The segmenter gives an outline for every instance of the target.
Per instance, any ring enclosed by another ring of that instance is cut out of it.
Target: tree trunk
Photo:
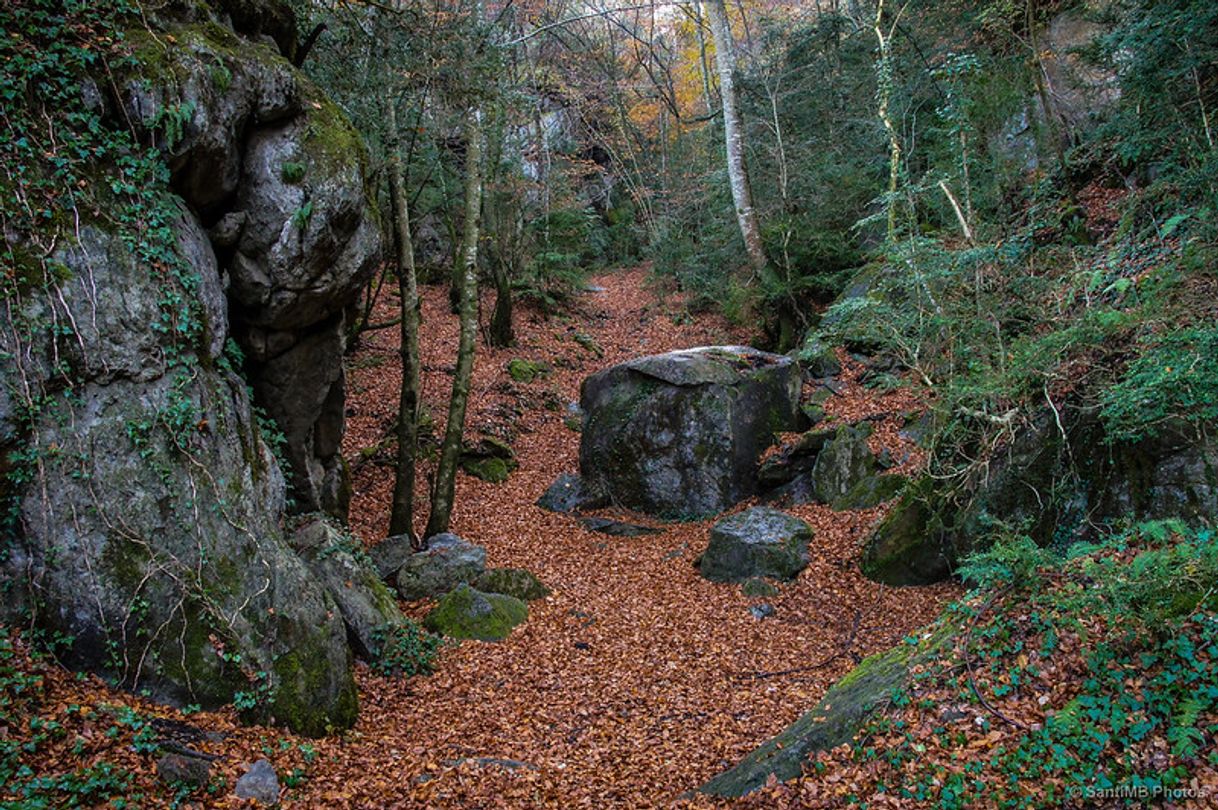
[[[400,140],[393,100],[387,106],[387,122],[390,146],[389,165],[390,191],[397,246],[397,269],[400,299],[401,362],[402,367],[397,435],[398,445],[389,535],[410,534],[412,546],[417,545],[413,527],[413,503],[415,484],[415,457],[417,444],[418,412],[420,399],[419,356],[418,292],[406,191],[400,155]]]
[[[744,156],[744,135],[735,80],[736,65],[734,40],[730,28],[723,0],[713,0],[705,4],[716,52],[716,63],[720,84],[728,175],[737,217],[751,269],[756,273],[764,269],[767,263],[761,239],[760,229],[752,198]]]
[[[424,537],[429,537],[448,531],[454,499],[456,471],[462,447],[464,423],[470,389],[477,332],[477,263],[482,190],[482,122],[480,110],[476,107],[467,114],[465,130],[467,144],[465,190],[465,215],[461,252],[461,274],[459,296],[460,333],[457,360],[445,433],[431,499],[431,510]]]

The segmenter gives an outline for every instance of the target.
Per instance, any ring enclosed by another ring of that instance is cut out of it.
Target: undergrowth
[[[1197,778],[1218,769],[1218,619],[1214,596],[1218,583],[1218,543],[1210,530],[1164,522],[1138,525],[1058,556],[1017,535],[970,559],[961,572],[980,587],[952,609],[962,629],[952,654],[916,675],[910,688],[894,694],[892,708],[869,722],[849,757],[850,766],[864,768],[867,775],[850,798],[864,807],[872,794],[886,794],[920,806],[1038,808],[1098,802],[1105,806],[1141,806],[1149,801],[1200,797]],[[813,769],[822,773],[834,760],[823,754]]]

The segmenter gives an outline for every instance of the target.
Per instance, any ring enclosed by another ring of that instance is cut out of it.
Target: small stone
[[[254,763],[237,781],[235,787],[235,794],[238,798],[252,800],[262,805],[273,806],[278,804],[280,788],[278,779],[273,766],[269,761],[262,759]]]
[[[755,606],[750,606],[749,610],[755,619],[760,620],[774,615],[775,611],[774,607],[766,602]]]
[[[414,552],[412,545],[412,537],[408,534],[389,536],[373,547],[368,552],[379,575],[386,580],[392,580],[406,561]]]
[[[185,785],[197,788],[206,786],[210,779],[210,761],[206,758],[177,753],[167,753],[160,757],[156,764],[157,775],[164,782],[171,785]]]
[[[609,501],[606,497],[587,485],[579,476],[563,472],[536,502],[537,506],[548,511],[566,514],[584,509],[599,508],[608,505]]]

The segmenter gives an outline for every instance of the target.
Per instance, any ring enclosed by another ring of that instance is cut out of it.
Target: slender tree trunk
[[[402,366],[397,434],[398,449],[389,533],[393,535],[410,534],[412,546],[417,546],[413,525],[413,504],[415,484],[415,459],[417,444],[418,412],[420,399],[419,356],[418,291],[406,190],[400,152],[401,145],[395,106],[392,100],[387,105],[387,122],[390,152],[388,167],[393,220],[396,229],[397,263],[400,303],[401,362]]]
[[[896,227],[896,194],[898,185],[902,152],[898,133],[890,116],[890,104],[893,79],[891,60],[891,35],[886,36],[882,27],[884,2],[880,0],[877,6],[874,29],[879,49],[879,60],[877,64],[878,100],[878,116],[884,126],[889,139],[889,177],[887,207],[887,238],[890,243],[895,239]]]
[[[424,537],[429,537],[448,531],[454,499],[456,471],[462,447],[465,417],[470,390],[477,332],[477,266],[482,194],[482,112],[476,107],[467,113],[465,132],[467,143],[465,189],[465,214],[461,252],[461,274],[459,294],[459,309],[460,333],[457,360],[445,433],[431,499],[431,510]]]
[[[744,134],[735,79],[736,64],[734,40],[730,28],[723,0],[712,0],[705,4],[716,52],[716,63],[720,84],[728,175],[737,217],[751,269],[756,273],[765,268],[767,262],[761,239],[759,224],[752,198],[744,156]]]

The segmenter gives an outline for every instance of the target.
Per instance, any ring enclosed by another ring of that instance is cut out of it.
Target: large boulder
[[[483,593],[463,583],[443,597],[425,619],[424,623],[427,629],[451,638],[490,641],[499,641],[507,638],[513,628],[527,620],[528,606],[523,600],[503,594]]]
[[[487,569],[474,584],[477,589],[484,592],[508,595],[526,601],[531,601],[546,597],[551,592],[534,574],[527,570],[514,568]]]
[[[662,517],[685,518],[717,514],[757,491],[756,471],[758,458],[777,432],[796,430],[800,422],[798,403],[802,377],[792,359],[738,346],[700,348],[634,359],[587,377],[581,391],[581,405],[586,415],[579,454],[582,478],[620,504]]]
[[[242,0],[220,4],[173,3],[151,13],[128,35],[135,59],[114,66],[113,94],[93,93],[100,126],[134,127],[141,143],[154,142],[167,163],[170,195],[149,179],[133,212],[126,192],[104,197],[138,175],[109,164],[94,164],[99,205],[112,198],[112,212],[82,207],[72,228],[50,220],[45,233],[4,232],[31,270],[0,316],[0,494],[6,504],[0,558],[0,619],[37,625],[75,639],[64,660],[170,702],[217,707],[242,691],[257,697],[253,714],[313,735],[352,724],[358,707],[343,611],[320,575],[291,547],[281,528],[287,509],[344,511],[340,443],[343,428],[342,311],[374,268],[380,248],[378,219],[363,148],[344,117],[280,54],[294,45],[292,12],[281,0]],[[279,48],[237,35],[226,22],[281,40]],[[266,440],[282,432],[288,479]],[[39,245],[55,245],[53,255],[41,256]]]
[[[167,154],[173,188],[207,224],[228,289],[233,336],[243,352],[256,400],[283,434],[292,509],[298,512],[324,511],[342,518],[347,510],[347,474],[338,449],[344,429],[345,380],[342,359],[345,348],[344,312],[374,270],[381,254],[380,229],[366,151],[357,133],[335,105],[270,45],[242,38],[201,11],[173,30],[174,48],[141,28],[130,33],[137,57],[147,68],[123,79],[121,100],[127,117]],[[228,10],[248,29],[294,42],[294,31],[284,27],[282,2],[242,0]]]
[[[699,562],[699,569],[702,576],[713,581],[741,582],[757,576],[785,580],[793,579],[809,562],[809,544],[813,533],[808,524],[783,512],[766,507],[756,507],[718,521],[711,529],[709,545]]]
[[[405,560],[397,572],[396,583],[399,595],[405,600],[415,600],[443,595],[462,583],[476,582],[485,570],[486,552],[484,548],[466,541],[455,534],[444,533],[429,538],[427,548],[413,554]]]

